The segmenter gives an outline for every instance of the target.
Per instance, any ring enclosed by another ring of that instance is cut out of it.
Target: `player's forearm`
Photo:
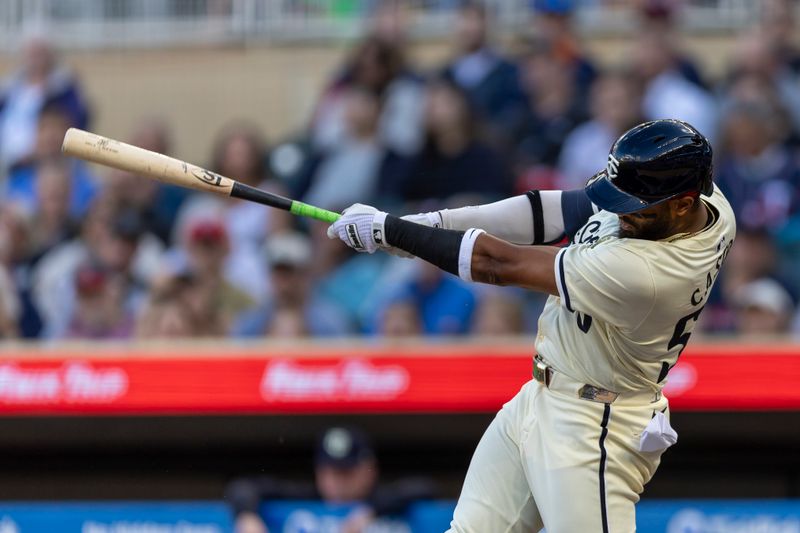
[[[554,261],[559,249],[552,246],[521,246],[512,244],[487,234],[481,234],[476,240],[472,248],[470,277],[474,281],[504,286],[508,285],[527,288],[554,295],[558,294],[555,277]]]
[[[465,232],[431,227],[401,219],[391,215],[387,215],[384,224],[386,236],[386,240],[390,246],[401,249],[434,265],[454,275],[458,275],[459,253],[461,245]]]
[[[424,226],[388,215],[385,221],[386,240],[391,245],[410,253],[468,281],[475,281],[498,285],[511,285],[530,288],[551,294],[557,294],[554,270],[554,259],[558,249],[546,246],[519,246],[486,234],[473,228],[464,232]]]
[[[488,204],[452,209],[446,209],[421,215],[427,218],[427,225],[437,225],[445,229],[464,231],[470,228],[478,228],[509,242],[519,244],[542,244],[559,241],[566,232],[571,238],[571,232],[585,223],[586,219],[593,214],[592,206],[581,189],[580,191],[530,191],[525,194]],[[409,219],[419,222],[416,218],[420,215],[414,215]]]

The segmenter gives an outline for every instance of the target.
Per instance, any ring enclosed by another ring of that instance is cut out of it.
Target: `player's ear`
[[[699,198],[693,195],[684,195],[670,201],[670,205],[673,215],[680,217],[686,215],[692,211],[699,200]]]

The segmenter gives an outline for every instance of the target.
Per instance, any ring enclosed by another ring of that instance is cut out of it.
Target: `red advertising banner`
[[[0,415],[58,415],[62,414],[145,415],[355,413],[476,413],[497,411],[531,376],[531,350],[522,346],[498,348],[436,345],[432,347],[326,349],[318,347],[280,352],[271,349],[268,357],[257,352],[223,349],[198,354],[125,351],[95,353],[16,351],[0,358]],[[739,347],[707,345],[688,350],[671,372],[666,391],[674,410],[800,410],[800,346],[779,348]]]

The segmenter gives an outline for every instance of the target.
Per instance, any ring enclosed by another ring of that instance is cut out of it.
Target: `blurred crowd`
[[[636,27],[619,62],[601,66],[588,53],[575,29],[573,5],[567,0],[535,0],[530,30],[501,46],[493,40],[491,14],[478,2],[457,2],[450,57],[446,64],[423,71],[408,61],[408,27],[402,1],[376,2],[368,31],[353,46],[310,110],[307,128],[290,138],[268,140],[246,120],[232,122],[221,130],[205,165],[224,176],[337,211],[359,201],[401,214],[488,202],[533,189],[574,189],[605,165],[611,143],[625,130],[647,119],[676,118],[687,120],[712,140],[715,150],[715,182],[728,196],[738,218],[739,235],[700,322],[703,332],[766,335],[798,332],[797,299],[800,289],[800,50],[795,43],[793,1],[763,0],[761,17],[738,35],[724,75],[712,80],[682,43],[679,3],[667,0],[638,0]],[[68,126],[91,127],[91,106],[78,80],[43,36],[32,36],[20,53],[18,70],[3,80],[0,100],[0,338],[62,339],[326,337],[359,334],[378,336],[455,335],[511,335],[532,331],[544,297],[525,291],[469,285],[422,262],[380,254],[359,256],[325,235],[326,225],[246,202],[187,192],[124,172],[95,168],[62,156],[59,147]],[[165,154],[172,153],[171,125],[156,117],[144,117],[125,141]]]

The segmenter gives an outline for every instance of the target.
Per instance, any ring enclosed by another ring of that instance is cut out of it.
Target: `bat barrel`
[[[153,165],[161,158],[171,159],[166,156],[130,145],[76,128],[70,128],[65,135],[61,150],[64,154],[106,166],[126,171],[148,175],[152,174]]]
[[[62,150],[64,154],[132,173],[152,178],[165,183],[226,196],[231,196],[289,211],[295,214],[329,222],[333,222],[339,218],[338,214],[246,185],[197,166],[168,156],[75,128],[70,128],[66,133],[62,146]]]
[[[70,128],[66,134],[61,148],[64,154],[92,162],[155,179],[165,183],[213,193],[229,196],[235,181],[205,169],[171,157],[75,128]]]

